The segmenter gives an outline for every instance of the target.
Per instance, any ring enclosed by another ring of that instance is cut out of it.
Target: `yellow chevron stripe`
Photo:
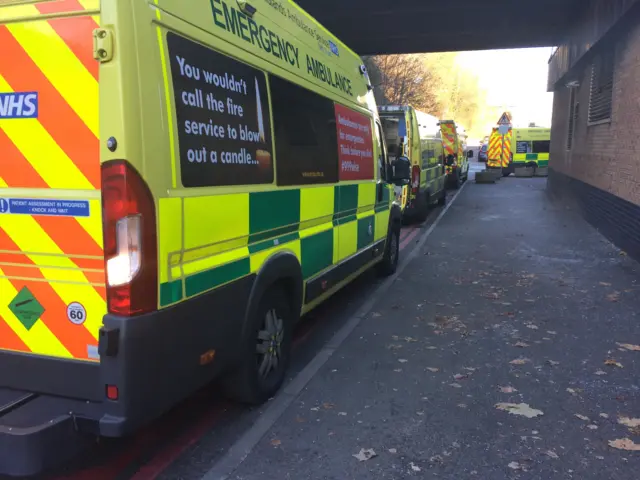
[[[30,350],[42,355],[48,355],[56,357],[71,358],[72,356],[43,322],[39,321],[29,330],[18,320],[8,307],[9,303],[14,299],[18,292],[7,278],[1,268],[0,271],[0,316],[2,316],[9,326],[27,346]]]
[[[81,300],[89,313],[84,325],[94,338],[98,339],[98,331],[102,324],[102,317],[106,310],[105,302],[91,285],[84,274],[64,253],[31,216],[23,215],[4,215],[2,219],[3,228],[9,236],[31,261],[41,269],[41,273],[62,300],[67,304]],[[25,252],[43,252],[48,252],[48,255],[29,254]]]
[[[96,103],[86,100],[92,98],[98,98],[99,92],[98,83],[90,73],[48,23],[44,21],[21,23],[11,23],[6,26],[10,32],[64,99],[94,134],[98,138],[99,132],[98,107]],[[38,14],[36,7],[32,6],[34,15]],[[44,42],[47,46],[46,50],[41,48]],[[74,78],[75,82],[69,82],[68,78]]]
[[[94,190],[93,186],[59,146],[37,119],[21,119],[20,121],[10,120],[0,120],[2,128],[12,141],[48,185],[52,188],[64,188],[71,184],[78,189]],[[0,91],[7,92],[14,91],[0,74]]]

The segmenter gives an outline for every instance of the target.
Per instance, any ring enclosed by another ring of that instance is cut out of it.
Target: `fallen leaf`
[[[589,421],[591,420],[587,417],[583,415],[579,414],[574,414],[574,416],[584,421]]]
[[[593,424],[591,425],[589,425],[586,427],[592,430],[594,430],[598,429],[598,426]]]
[[[618,449],[630,451],[640,451],[640,444],[635,444],[632,440],[628,438],[618,439],[608,442],[609,446]]]
[[[606,297],[608,301],[612,302],[616,302],[619,301],[620,295],[620,293],[619,292],[615,292],[610,294]]]
[[[462,385],[461,385],[457,383],[453,383],[449,384],[451,387],[458,388],[462,388]]]
[[[609,417],[609,415],[605,413],[600,413],[599,416],[603,418],[608,419]]]
[[[536,330],[540,328],[539,327],[533,324],[526,324],[526,326],[527,328]]]
[[[398,373],[402,372],[402,369],[394,369],[394,372]]]
[[[459,408],[467,408],[467,405],[463,403],[461,403],[457,405]]]
[[[595,375],[599,375],[599,376],[603,375],[607,375],[605,374],[607,373],[602,370],[597,370],[595,373],[594,371]]]
[[[577,395],[577,392],[575,390],[571,388],[567,388],[566,391],[575,396]]]
[[[409,361],[406,359],[399,359],[397,360],[401,363],[406,363]]]
[[[406,337],[403,339],[407,342],[417,342],[418,340],[412,337],[408,337],[410,336]]]
[[[494,406],[500,410],[506,411],[511,414],[516,415],[524,416],[528,418],[533,418],[545,414],[540,410],[531,408],[528,404],[522,403],[518,404],[510,403],[499,403]]]
[[[435,373],[439,371],[439,369],[434,367],[426,367],[426,370],[430,370],[428,371]]]
[[[270,442],[272,446],[277,446],[281,445],[281,441],[278,439],[272,439],[271,442]]]
[[[602,286],[611,286],[611,283],[605,282],[600,282],[598,283]]]
[[[338,415],[341,416],[347,416],[347,413],[345,412],[339,412]]]
[[[634,351],[640,351],[640,346],[631,344],[625,344],[617,343],[617,345],[627,350]]]
[[[425,347],[429,350],[434,350],[438,349],[438,347],[432,346],[427,346],[429,347]]]
[[[550,450],[546,451],[545,454],[551,458],[555,459],[559,459],[559,457],[554,451]]]
[[[334,404],[330,403],[323,403],[322,406],[325,409],[332,409],[336,406]]]
[[[509,386],[505,386],[507,387],[499,387],[500,391],[503,393],[513,393],[519,391],[513,387]]]
[[[514,470],[522,470],[526,467],[525,466],[517,462],[510,462],[508,465],[508,467]]]
[[[414,462],[410,462],[410,465],[411,469],[415,472],[420,472],[421,470],[421,468],[413,463]]]
[[[313,407],[309,409],[312,411],[319,411],[319,408],[317,407]]]
[[[547,333],[552,335],[556,335],[557,333],[558,332],[554,331],[547,330]]]
[[[478,369],[477,368],[469,367],[463,367],[463,369],[468,371],[470,372],[474,372]]]
[[[391,449],[388,449],[389,453],[395,454],[396,452],[397,454],[397,449],[393,448],[389,448]]]
[[[613,359],[607,359],[604,363],[609,366],[615,366],[619,368],[623,368],[623,365],[615,360]]]
[[[548,360],[545,362],[552,366],[556,366],[560,364],[560,362],[554,361],[552,360]]]
[[[636,418],[631,418],[624,416],[622,416],[618,418],[618,423],[626,426],[630,428],[640,427],[640,419]]]
[[[469,375],[467,374],[456,374],[452,377],[456,380],[462,380],[468,378]]]
[[[523,348],[529,347],[530,345],[524,342],[523,342],[520,341],[513,345],[516,347]]]
[[[531,361],[527,358],[517,358],[519,359],[515,359],[508,363],[515,365],[523,365]]]
[[[372,315],[372,317],[376,318],[377,317],[381,317],[382,315],[381,313],[377,312],[373,312]]]
[[[399,344],[391,344],[387,346],[387,349],[394,350],[400,349],[404,347],[403,346]]]
[[[358,454],[351,455],[360,461],[365,461],[369,460],[377,455],[373,449],[366,449],[362,448]]]

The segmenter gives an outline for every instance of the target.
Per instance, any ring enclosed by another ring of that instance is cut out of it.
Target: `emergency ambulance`
[[[508,169],[511,174],[515,168],[527,167],[547,167],[549,162],[550,140],[551,132],[550,128],[531,127],[529,128],[514,128],[511,138],[511,144],[512,162]]]
[[[359,57],[290,0],[15,0],[0,2],[0,458],[0,474],[28,475],[66,459],[85,447],[93,435],[120,437],[133,432],[218,376],[230,397],[255,404],[272,397],[284,381],[291,350],[292,330],[299,318],[374,264],[386,275],[393,273],[398,263],[401,210],[393,198],[393,187],[410,183],[410,162],[403,156],[390,165],[368,75]]]
[[[379,107],[383,130],[389,157],[392,161],[403,156],[409,158],[411,165],[411,184],[405,189],[396,193],[406,199],[404,213],[405,219],[410,220],[423,221],[427,218],[430,206],[436,203],[442,205],[446,202],[445,178],[442,139],[437,138],[438,128],[438,122],[437,118],[417,110],[410,105],[400,106],[391,105]]]
[[[468,178],[470,166],[469,159],[473,157],[473,150],[467,151],[467,134],[465,129],[452,120],[443,120],[439,122],[440,129],[439,136],[442,140],[444,149],[446,180],[447,185],[456,189],[460,187]]]

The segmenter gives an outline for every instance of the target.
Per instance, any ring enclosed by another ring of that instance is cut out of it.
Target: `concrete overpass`
[[[306,10],[360,55],[473,50],[559,45],[565,39],[569,25],[573,24],[589,2],[582,0],[321,0],[297,0],[298,4]]]

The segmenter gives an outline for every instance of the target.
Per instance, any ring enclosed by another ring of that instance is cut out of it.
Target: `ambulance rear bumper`
[[[84,423],[74,412],[83,412],[88,415],[93,409],[94,405],[85,401],[56,397],[0,388],[0,475],[19,477],[35,475],[63,464],[75,457],[94,443],[95,436],[78,432],[79,423]]]

